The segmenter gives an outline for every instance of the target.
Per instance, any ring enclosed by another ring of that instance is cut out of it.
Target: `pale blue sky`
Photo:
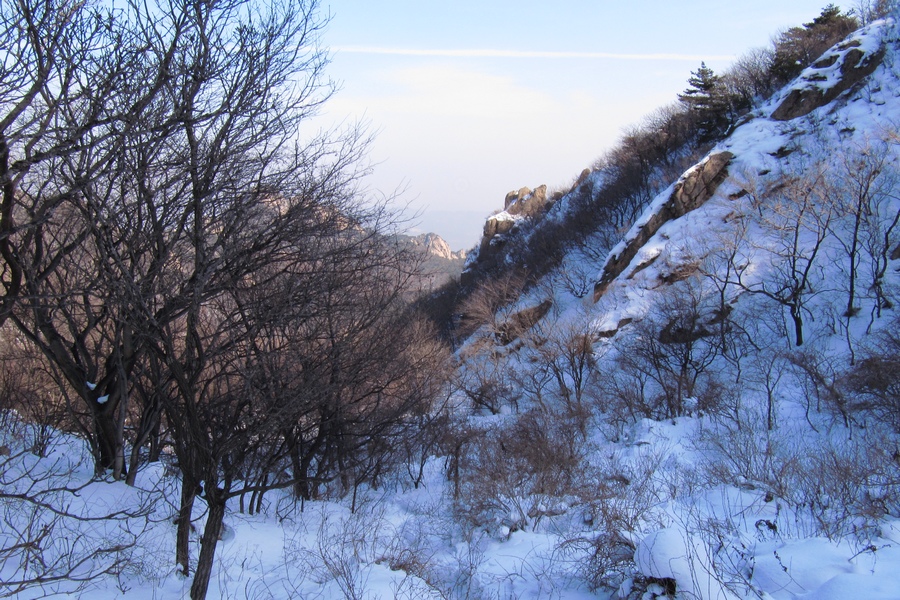
[[[376,166],[367,186],[385,193],[404,187],[401,199],[420,212],[418,231],[436,231],[456,249],[471,247],[479,238],[485,217],[501,207],[506,192],[525,186],[564,187],[615,143],[621,132],[657,107],[674,101],[701,60],[719,72],[750,48],[767,45],[776,31],[814,19],[828,0],[757,0],[740,2],[716,0],[565,0],[546,2],[495,0],[435,2],[430,0],[322,0],[332,19],[322,39],[333,55],[327,74],[341,84],[341,91],[325,106],[323,118],[331,122],[364,120],[377,135],[370,155]]]

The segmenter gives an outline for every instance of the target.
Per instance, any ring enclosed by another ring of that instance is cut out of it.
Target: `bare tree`
[[[321,443],[309,456],[321,480],[339,475],[357,481],[378,479],[370,459],[433,392],[432,375],[416,377],[422,358],[396,344],[418,342],[400,308],[410,274],[405,255],[384,242],[392,216],[381,206],[362,203],[354,187],[366,139],[357,131],[302,140],[301,127],[333,89],[321,74],[327,60],[316,44],[323,22],[316,1],[259,3],[248,0],[146,4],[135,2],[113,8],[21,2],[2,10],[12,67],[1,88],[4,192],[2,221],[4,312],[45,356],[89,415],[86,430],[94,444],[97,471],[112,468],[117,477],[125,476],[125,415],[137,416],[136,446],[156,437],[165,415],[183,479],[175,559],[187,573],[192,502],[200,492],[210,511],[191,596],[204,598],[227,499],[288,484],[306,474],[276,475],[298,440],[285,434],[295,422]],[[410,332],[392,337],[383,335],[383,328]]]
[[[633,419],[640,417],[659,419],[676,418],[698,410],[707,413],[716,411],[721,400],[720,387],[708,369],[721,354],[714,322],[714,302],[698,276],[666,290],[655,310],[632,327],[615,357],[616,369],[598,380],[606,398],[599,399],[611,401],[614,419],[623,419],[626,412]]]
[[[896,0],[855,0],[851,13],[860,20],[861,25],[867,25],[877,19],[885,17],[892,11],[898,7]]]
[[[105,17],[104,9],[83,3],[25,1],[4,3],[0,15],[0,37],[6,52],[0,86],[0,173],[3,195],[0,211],[0,253],[4,296],[0,302],[0,322],[13,316],[20,329],[46,354],[70,390],[90,408],[91,417],[85,428],[94,447],[98,470],[115,467],[121,474],[123,461],[114,419],[122,388],[118,375],[128,368],[128,342],[121,327],[113,325],[113,315],[103,308],[96,282],[96,257],[83,244],[90,237],[93,224],[85,218],[84,191],[95,177],[108,173],[121,144],[121,131],[128,128],[128,114],[140,103],[132,82],[144,79],[131,69],[139,53],[129,32]],[[77,174],[68,168],[77,163]],[[12,314],[18,304],[23,311]]]
[[[870,144],[865,147],[852,149],[843,153],[838,171],[830,186],[831,200],[844,218],[833,221],[832,226],[836,239],[847,257],[847,290],[848,298],[845,314],[848,318],[858,313],[857,299],[861,295],[858,290],[863,253],[871,251],[874,270],[870,279],[872,283],[871,290],[876,296],[876,305],[884,302],[882,284],[883,276],[881,263],[889,251],[889,240],[895,225],[884,212],[887,204],[893,199],[896,182],[887,146],[882,144]]]
[[[0,42],[4,49],[4,60],[0,66],[0,183],[2,187],[2,204],[0,208],[0,256],[3,260],[2,271],[3,296],[0,300],[0,322],[5,321],[23,292],[25,273],[19,257],[21,250],[35,243],[34,229],[50,218],[55,207],[72,192],[54,187],[48,189],[40,185],[48,165],[68,153],[77,151],[90,141],[87,135],[99,120],[98,107],[84,94],[79,79],[80,75],[96,76],[95,83],[102,87],[110,79],[93,70],[92,57],[86,49],[94,44],[103,45],[103,30],[91,22],[91,13],[80,5],[64,2],[23,1],[4,3],[0,9]],[[81,103],[77,123],[68,121],[67,107],[70,103]]]
[[[824,195],[826,191],[822,174],[811,172],[803,177],[784,181],[761,196],[759,219],[763,235],[752,243],[753,260],[772,261],[771,275],[763,280],[748,282],[746,269],[738,271],[739,286],[751,293],[762,295],[787,309],[793,326],[796,346],[804,344],[803,324],[808,296],[816,292],[820,253],[829,234],[834,212],[833,206]]]

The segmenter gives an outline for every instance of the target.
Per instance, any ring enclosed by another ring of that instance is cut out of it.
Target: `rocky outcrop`
[[[503,323],[499,325],[495,334],[498,343],[502,345],[507,345],[513,342],[524,333],[536,325],[549,311],[552,307],[552,301],[546,300],[537,305],[524,309],[514,314]]]
[[[666,223],[678,218],[699,207],[712,197],[718,187],[727,177],[727,167],[734,155],[730,152],[725,151],[709,156],[702,162],[686,172],[676,184],[669,198],[628,240],[621,251],[607,260],[599,281],[594,286],[594,302],[598,300],[612,281],[622,273],[635,257],[642,246]]]
[[[849,89],[873,72],[881,64],[885,53],[883,48],[875,52],[868,53],[860,48],[859,40],[852,40],[837,46],[822,57],[802,74],[799,82],[772,113],[771,117],[776,120],[785,121],[804,116],[836,99],[840,94]]]
[[[452,261],[464,260],[466,256],[466,250],[453,251],[447,242],[437,234],[433,233],[429,233],[421,235],[420,237],[428,255],[445,260]]]
[[[511,215],[534,216],[544,211],[548,208],[550,203],[547,197],[547,185],[542,185],[534,190],[524,187],[517,191],[513,191],[507,194],[504,203],[504,211]]]
[[[504,210],[490,217],[486,220],[477,256],[478,261],[489,261],[497,256],[505,241],[504,236],[510,232],[521,219],[528,218],[540,218],[553,203],[547,196],[547,185],[541,185],[534,190],[524,187],[507,194],[504,201]]]
[[[447,242],[436,233],[427,233],[416,236],[405,236],[408,244],[424,252],[427,258],[432,258],[449,261],[460,261],[465,259],[466,255],[465,250],[453,251]]]
[[[492,216],[487,219],[483,231],[483,235],[482,246],[486,241],[489,242],[491,238],[508,233],[513,227],[518,220],[513,218],[506,211]]]
[[[412,288],[427,290],[434,289],[458,276],[462,272],[466,255],[465,251],[452,251],[448,243],[435,233],[427,233],[414,236],[398,235],[396,241],[421,257],[420,269],[416,276],[420,283]]]

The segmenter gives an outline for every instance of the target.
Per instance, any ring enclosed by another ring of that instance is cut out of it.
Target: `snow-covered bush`
[[[462,458],[460,481],[461,492],[457,501],[459,512],[468,521],[479,526],[486,526],[505,535],[511,532],[536,528],[543,518],[564,514],[570,506],[591,494],[590,466],[586,461],[586,445],[577,425],[560,413],[532,410],[507,423],[500,424],[485,431],[471,442]]]
[[[145,534],[150,529],[157,499],[157,493],[128,487],[121,483],[111,484],[94,478],[90,454],[80,441],[56,431],[52,432],[53,446],[36,448],[27,432],[34,429],[34,424],[20,422],[16,414],[5,412],[0,430],[0,597],[17,597],[21,594],[47,595],[82,593],[106,576],[120,577],[145,576],[159,568],[154,555],[155,536]]]
[[[660,528],[668,521],[659,506],[671,498],[671,488],[661,475],[667,459],[665,452],[643,450],[628,458],[619,453],[607,454],[592,457],[594,465],[592,495],[583,508],[585,527],[580,531],[572,532],[560,545],[561,550],[576,563],[579,574],[594,589],[615,589],[626,580],[636,576],[634,558],[638,542],[645,532]],[[645,589],[653,581],[642,579],[635,588]]]

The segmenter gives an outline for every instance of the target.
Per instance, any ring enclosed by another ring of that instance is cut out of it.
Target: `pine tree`
[[[689,88],[679,95],[679,99],[687,105],[690,111],[695,115],[700,141],[709,141],[725,131],[729,123],[728,112],[729,104],[719,76],[715,74],[713,70],[701,62],[700,68],[692,73],[688,80]]]
[[[715,74],[713,70],[705,65],[705,62],[701,62],[701,66],[697,71],[693,71],[688,81],[690,87],[679,96],[680,100],[687,103],[692,108],[697,108],[702,109],[709,108],[713,103],[716,88],[719,84],[720,78]]]

